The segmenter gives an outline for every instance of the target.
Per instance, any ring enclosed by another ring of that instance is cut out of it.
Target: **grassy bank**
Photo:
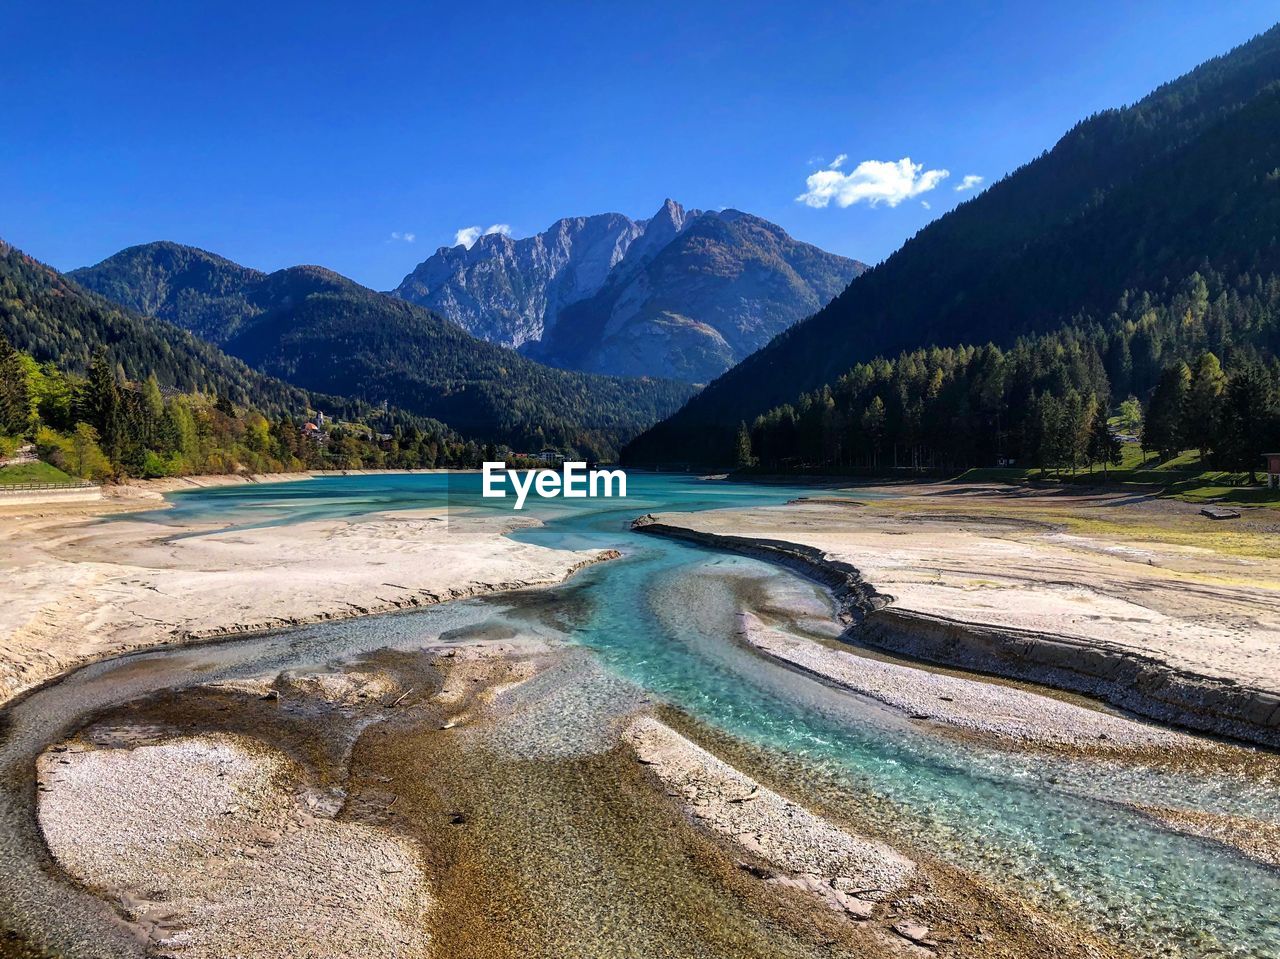
[[[1227,472],[1205,468],[1197,451],[1187,451],[1164,462],[1144,455],[1136,442],[1123,445],[1121,463],[1104,471],[1100,468],[1056,471],[1014,467],[971,469],[956,477],[954,481],[972,483],[995,482],[1007,483],[1042,482],[1088,485],[1112,484],[1158,488],[1161,493],[1188,502],[1207,502],[1280,507],[1280,492],[1257,485],[1249,485],[1249,474]],[[1259,471],[1258,478],[1265,478],[1265,473]]]
[[[7,486],[34,483],[70,483],[79,481],[52,465],[41,461],[0,467],[0,486]]]

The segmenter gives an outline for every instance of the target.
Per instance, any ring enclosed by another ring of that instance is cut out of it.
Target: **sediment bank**
[[[663,521],[652,514],[647,514],[630,524],[633,531],[657,535],[723,550],[769,562],[796,572],[830,589],[837,604],[839,616],[844,623],[860,622],[866,615],[891,603],[894,598],[879,592],[863,578],[859,570],[850,564],[829,557],[819,549],[785,541],[711,533]]]
[[[1280,749],[1280,694],[1179,669],[1155,657],[1066,636],[997,628],[886,608],[868,621],[855,637],[871,646],[936,663],[1023,680],[1091,696],[1136,714],[1190,729]]]
[[[96,508],[40,510],[0,522],[0,576],[6,583],[6,602],[0,605],[0,704],[78,666],[143,648],[244,635],[305,624],[415,608],[478,595],[558,584],[585,565],[617,557],[616,551],[555,549],[518,542],[505,534],[539,521],[507,515],[444,515],[440,510],[402,510],[347,518],[238,529],[211,522],[161,525],[124,516],[108,524],[94,521],[124,504],[150,508],[150,500],[127,499]]]
[[[714,511],[706,513],[640,517],[633,525],[635,531],[664,536],[774,562],[808,577],[833,590],[842,620],[849,624],[845,640],[938,664],[1020,680],[1091,696],[1139,715],[1202,732],[1227,736],[1270,747],[1280,747],[1280,691],[1187,669],[1160,657],[1099,639],[969,621],[895,606],[895,598],[879,590],[854,564],[813,545],[776,538],[725,533],[706,527],[741,528],[744,511]],[[984,572],[980,555],[973,558],[970,571],[977,576]],[[770,524],[785,531],[785,521]],[[785,508],[773,508],[775,519]]]

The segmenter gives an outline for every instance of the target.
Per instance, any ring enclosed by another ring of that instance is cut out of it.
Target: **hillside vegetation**
[[[19,440],[35,441],[43,457],[74,476],[97,479],[242,471],[261,472],[307,468],[357,468],[477,465],[486,451],[430,418],[295,387],[261,373],[171,323],[137,314],[85,289],[9,245],[0,242],[0,452],[15,447]],[[305,421],[319,411],[343,424],[307,439],[302,432]],[[25,472],[50,476],[35,465]]]
[[[460,467],[473,467],[496,453],[465,442],[437,424],[417,420],[391,426],[391,434],[381,434],[366,422],[327,422],[325,428],[285,415],[269,416],[258,408],[234,405],[227,397],[162,389],[154,373],[139,381],[129,380],[105,348],[97,350],[84,377],[61,370],[54,363],[39,363],[0,336],[0,452],[30,441],[37,449],[42,461],[0,468],[0,484],[64,481],[72,477],[101,481],[199,474],[264,473],[301,470]]]
[[[527,449],[550,445],[601,459],[613,458],[623,442],[677,408],[690,395],[690,387],[670,381],[597,376],[549,368],[508,349],[478,339],[420,306],[370,290],[319,266],[299,266],[263,275],[219,257],[166,242],[127,249],[94,267],[73,271],[78,281],[133,308],[150,310],[160,317],[212,337],[225,350],[256,369],[310,390],[346,395],[376,406],[384,403],[442,421],[469,438]]]

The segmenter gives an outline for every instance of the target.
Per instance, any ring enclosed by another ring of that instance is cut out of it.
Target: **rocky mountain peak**
[[[518,239],[498,232],[481,236],[469,249],[463,246],[443,247],[413,270],[392,294],[432,309],[479,337],[511,347],[540,338],[554,325],[562,309],[595,293],[645,229],[645,223],[614,213],[559,219],[541,233]]]
[[[780,227],[736,210],[700,211],[666,198],[651,218],[637,221],[618,213],[560,219],[538,235],[517,239],[498,233],[480,237],[472,247],[443,248],[408,275],[393,295],[431,308],[473,334],[570,368],[633,375],[661,375],[701,383],[838,294],[863,265],[792,240]],[[574,329],[560,329],[562,322],[572,322]]]

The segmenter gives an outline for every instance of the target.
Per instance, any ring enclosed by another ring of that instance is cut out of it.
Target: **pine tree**
[[[1074,389],[1069,391],[1064,406],[1062,427],[1063,431],[1062,442],[1069,466],[1074,471],[1087,460],[1090,432],[1098,404],[1094,396],[1083,397]]]
[[[1059,474],[1067,456],[1069,448],[1067,418],[1064,402],[1051,394],[1042,395],[1039,406],[1040,420],[1039,434],[1041,447],[1041,469],[1051,468]]]
[[[1121,462],[1122,450],[1120,442],[1110,429],[1108,422],[1107,410],[1100,406],[1095,411],[1089,434],[1088,457],[1090,464],[1101,462],[1104,469],[1104,477],[1109,477],[1109,465],[1117,465]]]
[[[12,435],[25,434],[31,425],[31,401],[29,380],[20,355],[4,337],[0,335],[0,433]]]
[[[85,418],[96,431],[104,454],[113,462],[119,462],[124,440],[124,419],[121,396],[116,375],[116,364],[112,363],[105,350],[99,350],[91,361],[85,392]]]
[[[1247,363],[1235,371],[1228,382],[1220,412],[1218,452],[1225,465],[1236,471],[1248,470],[1250,483],[1256,482],[1256,471],[1266,446],[1274,440],[1277,413],[1275,392],[1265,371],[1255,363]]]
[[[1184,442],[1198,449],[1203,462],[1207,457],[1209,449],[1213,446],[1219,423],[1222,398],[1226,385],[1226,378],[1218,358],[1212,352],[1206,352],[1198,359],[1184,405],[1181,432]]]
[[[738,431],[736,445],[736,465],[740,468],[748,468],[754,465],[755,460],[752,449],[751,436],[745,422],[741,422]]]
[[[885,401],[877,394],[868,405],[861,418],[861,425],[863,431],[871,442],[873,454],[873,466],[878,466],[885,429],[886,417]]]
[[[1182,432],[1186,399],[1191,383],[1191,373],[1186,364],[1181,362],[1165,369],[1149,403],[1142,436],[1142,445],[1144,450],[1157,452],[1166,459],[1175,456],[1184,448]]]
[[[158,381],[154,373],[148,375],[143,384],[142,393],[145,406],[150,416],[158,420],[164,413],[164,402]]]

